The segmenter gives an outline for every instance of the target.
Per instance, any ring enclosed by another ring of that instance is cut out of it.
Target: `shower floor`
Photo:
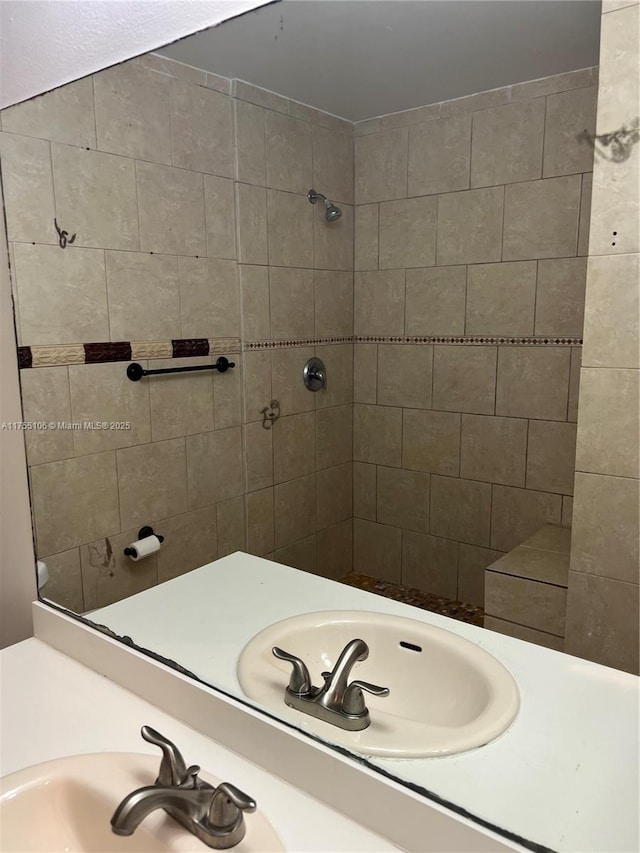
[[[362,574],[352,573],[343,578],[341,582],[354,587],[452,618],[482,627],[484,622],[484,610],[480,607],[433,594],[423,592],[417,589],[379,580]]]

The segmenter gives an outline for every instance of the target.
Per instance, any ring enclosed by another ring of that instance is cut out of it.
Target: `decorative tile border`
[[[281,349],[317,345],[358,343],[379,344],[412,345],[426,344],[478,346],[567,346],[571,347],[582,346],[582,337],[560,337],[536,336],[516,337],[494,336],[366,336],[354,335],[353,336],[323,337],[286,340],[245,342],[243,346],[244,351],[258,350]]]
[[[241,349],[238,338],[221,339],[190,338],[165,341],[130,342],[101,342],[81,344],[37,346],[18,346],[18,361],[20,369],[54,366],[89,364],[159,358],[180,358],[206,356],[212,354],[239,353]]]

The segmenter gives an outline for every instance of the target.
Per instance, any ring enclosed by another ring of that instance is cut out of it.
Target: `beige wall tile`
[[[526,417],[550,420],[565,420],[567,415],[568,388],[570,360],[570,349],[564,348],[500,347],[498,353],[498,375],[496,397],[496,414],[512,417]]]
[[[588,255],[591,211],[592,185],[593,173],[587,173],[582,175],[582,187],[580,208],[579,227],[578,252],[579,257]]]
[[[377,344],[359,344],[354,345],[354,402],[376,404],[377,394]]]
[[[544,177],[591,171],[593,167],[593,147],[580,135],[585,131],[590,134],[595,133],[597,93],[597,85],[551,95],[547,99],[545,128]]]
[[[207,250],[206,241],[203,176],[199,173],[148,163],[136,162],[140,232],[140,246],[142,251],[161,252],[173,254],[206,256]]]
[[[569,564],[569,553],[562,554],[530,547],[518,546],[506,555],[502,556],[490,566],[490,571],[498,573],[566,587],[568,582]]]
[[[638,584],[639,546],[639,480],[610,477],[577,472],[576,477],[576,495],[572,538],[571,567],[572,571],[607,577],[630,583]]]
[[[317,393],[311,392],[305,387],[303,380],[303,369],[308,359],[314,356],[314,348],[301,347],[297,348],[275,350],[271,353],[272,373],[272,395],[279,401],[282,416],[313,410],[316,405]],[[271,398],[264,389],[265,402],[260,408],[269,403]],[[266,353],[259,353],[263,358]]]
[[[433,347],[426,345],[380,345],[378,349],[378,379],[377,402],[382,405],[416,408],[431,408]]]
[[[506,103],[509,99],[510,91],[510,87],[505,87],[478,93],[476,94],[442,102],[440,112],[443,117],[463,114],[485,109]]]
[[[305,197],[269,189],[267,193],[268,221],[268,239],[269,263],[276,266],[284,266],[312,268],[314,248],[313,239],[313,217],[314,209]]]
[[[354,493],[353,502],[353,512],[354,516],[372,521],[376,521],[376,492],[377,466],[359,462],[353,462]]]
[[[337,336],[353,334],[353,274],[349,272],[314,270],[315,313],[315,334],[319,336]]]
[[[457,579],[457,543],[447,540],[403,530],[402,537],[402,584],[431,594],[443,596],[454,600],[458,598]]]
[[[15,244],[14,254],[22,343],[29,345],[109,341],[109,323],[107,311],[107,292],[105,278],[104,252],[96,250],[71,247],[64,251],[54,246]]]
[[[171,126],[170,95],[171,79],[167,76],[156,73],[136,62],[125,62],[102,71],[92,76],[95,95],[95,120],[97,132],[97,147],[104,151],[158,163],[171,164]],[[76,144],[83,144],[74,139],[61,140]],[[87,107],[92,107],[92,98]],[[92,143],[84,143],[92,147]]]
[[[120,529],[120,521],[118,513],[118,478],[114,453],[103,453],[76,459],[69,459],[33,467],[30,472],[31,494],[38,556],[45,557],[110,534]]]
[[[72,418],[74,422],[83,424],[108,423],[130,423],[130,429],[83,429],[72,432],[77,456],[147,443],[151,440],[149,389],[140,387],[140,383],[129,382],[126,378],[124,363],[111,363],[68,366]]]
[[[407,194],[408,128],[394,130],[355,138],[355,204],[364,204],[377,201],[404,198]]]
[[[490,616],[485,616],[484,623],[485,628],[511,637],[558,651],[562,652],[564,648],[564,639],[541,631]]]
[[[138,538],[138,529],[132,529],[121,533],[102,538],[81,547],[80,552],[84,606],[89,611],[114,603],[156,585],[158,576],[156,555],[152,555],[141,561],[134,562],[124,554],[124,548]]]
[[[474,113],[471,164],[471,186],[478,187],[533,180],[541,177],[545,118],[545,101],[539,98],[509,104]]]
[[[567,526],[571,526],[572,522],[573,514],[573,510],[574,500],[572,496],[562,496],[562,525]]]
[[[344,464],[332,467],[318,472],[316,479],[317,495],[317,521],[319,530],[352,518],[353,512],[353,464],[349,462]]]
[[[406,409],[403,413],[402,467],[422,471],[455,476],[459,475],[460,441],[460,415],[446,412],[423,411]]]
[[[85,147],[96,147],[96,133],[94,115],[94,91],[91,77],[85,77],[2,111],[2,130],[17,134]]]
[[[579,426],[576,456],[576,469],[585,472],[608,474],[623,477],[638,478],[640,445],[638,415],[640,404],[639,398],[640,370],[582,368],[579,413]]]
[[[47,557],[46,563],[49,574],[49,579],[45,586],[40,589],[40,595],[76,613],[82,613],[85,609],[84,605],[80,557],[80,552],[78,548]]]
[[[169,517],[187,511],[187,476],[184,438],[131,447],[117,451],[121,530],[152,523],[156,519]]]
[[[460,476],[468,479],[523,487],[525,483],[525,469],[527,457],[527,421],[522,419],[463,415],[461,429],[461,451]]]
[[[346,135],[323,128],[313,126],[313,186],[333,201],[353,204],[353,180],[354,168],[353,141],[351,135]]]
[[[639,324],[640,308],[639,304],[640,256],[636,255],[589,257],[587,279],[587,299],[584,328],[585,340],[583,358],[584,366],[640,368]]]
[[[267,215],[266,192],[263,188],[242,184],[237,184],[236,194],[238,254],[238,262],[250,264],[265,264],[269,263],[267,232]]]
[[[58,238],[54,223],[55,212],[50,145],[47,141],[0,133],[0,149],[6,222],[8,240],[54,244],[58,245]],[[62,228],[70,227],[70,225],[62,224]]]
[[[269,270],[271,334],[272,339],[291,339],[312,337],[314,333],[314,312],[312,308],[314,301],[314,272],[310,269],[285,268],[272,266]]]
[[[158,583],[162,583],[173,578],[217,560],[218,549],[217,537],[216,509],[211,505],[191,512],[168,519],[158,521],[154,528],[165,537],[160,550],[157,554]]]
[[[554,552],[568,556],[570,552],[571,542],[571,527],[555,525],[550,524],[545,526],[528,538],[522,543],[522,547]]]
[[[581,365],[582,348],[574,347],[571,351],[570,378],[569,385],[568,414],[567,421],[577,422],[579,389]]]
[[[204,182],[207,254],[210,257],[236,259],[236,238],[235,215],[234,184],[232,180],[209,175],[205,175]]]
[[[384,130],[410,126],[437,119],[440,115],[441,106],[440,102],[424,106],[380,116],[380,129]]]
[[[269,553],[274,547],[274,497],[272,487],[247,495],[247,511],[248,547],[249,553],[259,556]]]
[[[179,275],[180,307],[182,330],[182,337],[240,337],[240,311],[237,267],[235,261],[200,258],[182,257],[178,261]]]
[[[468,189],[470,184],[471,114],[430,121],[409,128],[408,167],[408,195],[413,196],[449,192]]]
[[[353,570],[353,522],[349,520],[318,532],[317,539],[317,557],[318,563],[317,570],[319,575],[331,579],[341,579],[345,577]]]
[[[274,481],[273,464],[273,429],[263,429],[261,422],[247,424],[244,428],[245,442],[245,461],[247,469],[247,488],[249,492],[272,485]]]
[[[467,269],[464,265],[442,268],[420,269],[406,270],[406,296],[405,329],[407,335],[463,335],[465,327],[465,310],[467,279]]]
[[[205,84],[207,88],[226,94],[230,94],[231,88],[231,79],[210,72],[206,72],[206,80]]]
[[[312,186],[312,129],[310,124],[276,112],[267,111],[265,126],[267,187],[305,195]]]
[[[316,347],[316,356],[323,361],[327,370],[327,386],[315,394],[316,398],[316,405],[318,409],[349,404],[353,403],[353,344],[339,344]]]
[[[214,414],[215,428],[219,429],[241,425],[243,418],[243,384],[242,380],[243,366],[243,355],[237,354],[230,354],[230,359],[237,366],[233,369],[223,373],[212,371],[214,394]],[[214,355],[207,358],[209,364],[218,357]]]
[[[553,178],[510,185],[505,188],[504,233],[503,259],[510,260],[575,256],[577,250],[578,220],[580,206],[581,178],[578,174],[566,177]]]
[[[20,381],[23,415],[26,422],[65,423],[72,421],[68,371],[66,366],[21,370]],[[27,430],[24,432],[29,466],[60,460],[74,456],[74,432],[69,429],[50,429]]]
[[[319,409],[316,414],[317,446],[316,466],[321,469],[352,461],[353,453],[353,409],[351,405]]]
[[[630,584],[571,571],[567,611],[565,652],[579,657],[639,675],[640,669],[638,640],[639,621],[637,584]]]
[[[274,456],[274,482],[278,483],[311,474],[315,471],[316,431],[316,416],[313,412],[280,418],[273,426]]]
[[[233,125],[231,99],[227,96],[200,86],[174,79],[171,83],[171,137],[173,156],[173,165],[187,169],[200,171],[225,177],[234,177],[233,158]]]
[[[242,312],[243,332],[245,340],[264,340],[270,338],[269,275],[269,268],[265,266],[239,265]]]
[[[562,500],[560,495],[496,485],[493,486],[492,505],[491,548],[502,551],[510,551],[547,523],[560,524]]]
[[[377,467],[377,520],[381,523],[424,533],[429,532],[429,506],[430,484],[429,474],[397,468]]]
[[[53,143],[52,156],[57,217],[60,227],[71,234],[76,233],[75,246],[136,250],[140,247],[138,228],[138,209],[136,201],[136,181],[134,163],[130,159],[94,151]]]
[[[235,133],[237,180],[245,183],[264,186],[266,181],[265,114],[265,110],[261,107],[234,99],[235,117]]]
[[[640,252],[640,212],[635,188],[640,180],[640,154],[635,146],[629,159],[618,162],[612,162],[600,157],[596,163],[593,179],[589,245],[589,255],[604,255],[634,253]]]
[[[354,460],[396,467],[401,467],[402,429],[402,410],[398,408],[356,404],[354,408]]]
[[[603,0],[602,7],[602,13],[604,14],[630,6],[638,5],[638,0]]]
[[[195,508],[233,498],[244,492],[244,475],[241,428],[235,427],[201,434],[188,436],[186,440],[188,489],[189,493],[189,508]]]
[[[353,565],[354,571],[382,580],[397,583],[401,583],[402,539],[402,531],[397,528],[387,526],[356,518],[354,522],[354,556]]]
[[[379,219],[379,207],[376,203],[367,205],[358,205],[355,209],[354,225],[355,229],[354,244],[354,270],[378,270],[378,241]]]
[[[572,495],[575,470],[576,438],[576,425],[572,423],[551,422],[535,420],[529,422],[526,488]]]
[[[315,474],[278,485],[274,489],[275,523],[275,547],[279,548],[316,533],[316,497]]]
[[[218,558],[240,551],[246,551],[246,533],[245,496],[241,496],[223,501],[216,505],[218,538]]]
[[[381,269],[433,266],[435,264],[437,203],[435,196],[419,198],[405,199],[380,203],[379,248],[379,265]]]
[[[346,205],[341,205],[342,215],[340,219],[330,223],[326,219],[324,208],[318,204],[312,209],[314,236],[314,265],[316,269],[324,269],[353,271],[353,207]]]
[[[437,264],[442,265],[493,262],[501,260],[502,239],[503,204],[504,187],[493,188],[446,194],[438,197]]]
[[[130,62],[139,64],[156,72],[197,84],[203,86],[207,84],[207,72],[155,53],[149,53],[141,55]]]
[[[235,97],[244,101],[278,111],[287,114],[289,100],[268,90],[267,90],[238,79],[232,79],[232,92]]]
[[[484,603],[484,594],[485,572],[486,567],[500,557],[502,552],[487,549],[460,543],[458,553],[458,597],[461,601],[483,607]]]
[[[151,410],[151,425],[153,441],[157,441],[214,430],[214,399],[213,380],[210,372],[204,371],[183,375],[179,374],[154,377],[148,388]],[[206,365],[211,363],[210,357],[177,359],[151,360],[149,364],[150,369]]]
[[[592,79],[592,68],[588,68],[550,76],[517,84],[510,87],[511,100],[520,100],[524,98],[536,98],[555,93],[591,85]]]
[[[434,347],[433,407],[438,410],[455,411],[483,414],[494,414],[494,408],[496,381],[496,347],[444,345]]]
[[[434,475],[431,478],[431,533],[437,536],[481,546],[489,546],[489,540],[491,513],[491,484]]]
[[[317,537],[314,535],[278,550],[274,553],[273,560],[289,567],[314,574],[317,574]]]
[[[405,274],[403,270],[375,272],[360,272],[354,274],[354,334],[359,335],[402,335],[404,330],[405,286]]]
[[[567,258],[565,259],[542,260],[538,262],[535,331],[536,335],[582,336],[584,321],[586,271],[586,258]]]
[[[534,316],[536,309],[536,261],[526,262],[471,265],[468,271],[466,314],[466,335],[531,335],[534,329]]]
[[[567,593],[565,588],[488,571],[485,576],[485,611],[489,615],[559,636],[564,636]]]
[[[638,62],[638,44],[640,40],[640,17],[636,8],[628,7],[601,19],[601,49],[599,75],[599,98],[597,122],[597,133],[606,133],[629,121],[629,104],[637,104],[640,85],[637,78]]]
[[[178,260],[170,255],[107,251],[105,255],[110,328],[112,340],[118,341],[171,339],[182,336],[180,293],[178,274]]]

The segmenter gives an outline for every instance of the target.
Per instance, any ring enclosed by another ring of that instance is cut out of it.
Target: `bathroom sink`
[[[159,759],[151,755],[120,753],[105,753],[72,756],[36,765],[0,779],[0,849],[14,853],[60,853],[66,851],[93,853],[162,853],[201,853],[210,849],[162,811],[157,811],[147,817],[131,837],[120,837],[111,832],[110,819],[120,801],[134,789],[154,783],[158,772]],[[265,851],[283,851],[282,845],[269,823],[258,811],[246,818],[247,833],[242,842],[232,849],[240,853],[261,853]],[[220,781],[201,773],[202,778],[216,786]]]
[[[246,696],[290,722],[324,739],[365,755],[404,758],[448,755],[483,746],[506,731],[516,716],[519,706],[519,693],[513,677],[501,663],[477,645],[449,631],[407,618],[361,611],[325,611],[299,615],[271,625],[251,639],[241,653],[238,664],[238,679]],[[291,665],[272,654],[272,647],[277,646],[302,659],[306,665],[316,686],[322,685],[321,671],[331,670],[344,646],[354,638],[362,638],[370,648],[368,659],[355,665],[350,677],[390,688],[390,694],[387,698],[366,694],[366,703],[371,715],[371,724],[363,731],[348,731],[288,707],[284,701],[284,694],[291,672]]]

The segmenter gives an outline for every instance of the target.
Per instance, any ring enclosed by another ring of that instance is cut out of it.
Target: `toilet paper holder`
[[[153,535],[157,536],[158,540],[162,543],[164,540],[164,536],[155,533],[151,526],[143,526],[138,533],[138,540],[146,538]],[[124,550],[124,556],[135,556],[136,552],[134,548],[130,547],[126,547]]]

